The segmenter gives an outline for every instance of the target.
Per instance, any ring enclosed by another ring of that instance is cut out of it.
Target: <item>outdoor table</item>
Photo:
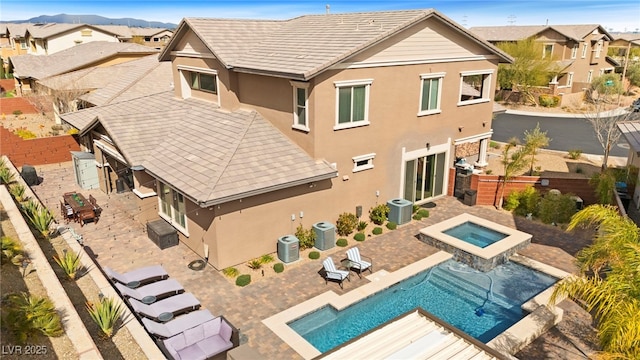
[[[72,209],[74,214],[74,221],[79,221],[82,227],[84,224],[84,218],[94,218],[95,214],[93,206],[82,194],[78,193],[70,193],[64,195],[63,198],[64,202],[69,205]]]

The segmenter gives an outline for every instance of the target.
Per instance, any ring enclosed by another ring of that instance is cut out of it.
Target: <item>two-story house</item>
[[[547,25],[471,27],[470,31],[495,45],[502,42],[514,42],[532,37],[543,44],[541,58],[549,57],[555,60],[557,73],[550,82],[549,86],[553,95],[579,93],[589,86],[594,78],[603,74],[613,72],[615,66],[607,61],[607,49],[612,37],[602,26],[590,24],[586,25]]]
[[[512,61],[511,57],[433,9],[399,11],[312,15],[285,20],[236,20],[189,18],[183,20],[159,58],[172,64],[174,90],[61,115],[64,121],[79,129],[97,158],[103,191],[130,189],[140,198],[140,220],[161,217],[178,230],[182,242],[220,269],[275,251],[278,237],[293,233],[300,223],[306,228],[319,221],[334,222],[342,212],[356,213],[366,220],[370,207],[401,197],[419,205],[453,193],[454,163],[457,157],[474,155],[481,166],[492,131],[493,100],[498,63]]]

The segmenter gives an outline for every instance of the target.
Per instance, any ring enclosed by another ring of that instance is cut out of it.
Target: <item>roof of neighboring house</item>
[[[433,9],[397,11],[314,15],[308,15],[286,20],[240,20],[189,18],[183,19],[170,42],[161,55],[160,60],[170,60],[170,53],[175,45],[188,30],[192,30],[223,65],[236,71],[255,72],[271,75],[302,79],[309,79],[332,66],[391,37],[426,19],[434,18],[488,50],[491,55],[497,55],[502,62],[512,62],[511,57],[484,40],[478,37]]]
[[[640,121],[627,121],[625,122],[619,122],[617,125],[622,134],[625,138],[629,145],[631,149],[640,155]]]
[[[125,25],[96,25],[94,26],[105,31],[115,34],[120,38],[128,39],[132,38],[133,33],[130,27]]]
[[[614,41],[620,39],[633,42],[636,41],[640,41],[640,33],[635,32],[637,33],[612,33],[610,34],[614,37]]]
[[[337,172],[326,162],[316,161],[284,135],[255,111],[241,110],[230,112],[212,109],[210,103],[196,99],[176,99],[172,91],[61,115],[62,119],[85,133],[99,123],[103,126],[129,164],[142,166],[155,177],[168,184],[198,204],[204,207],[297,185],[335,177]],[[179,132],[180,136],[171,136]]]
[[[116,34],[112,32],[105,30],[93,25],[83,24],[54,23],[53,23],[46,24],[31,24],[26,30],[31,36],[35,38],[44,39],[80,28],[90,28],[95,30],[99,30],[110,34],[115,36]]]
[[[33,24],[19,23],[20,24],[12,23],[7,23],[2,25],[4,35],[8,33],[8,36],[15,38],[23,38],[25,35],[27,28]]]
[[[468,30],[491,42],[510,41],[516,41],[528,38],[539,34],[548,29],[553,30],[569,39],[579,42],[597,29],[602,34],[608,37],[609,41],[614,38],[601,26],[596,24],[587,24],[583,25],[540,25],[518,26],[512,25],[504,26],[473,27]]]
[[[95,41],[77,45],[65,50],[49,55],[34,55],[30,54],[11,56],[9,61],[13,64],[14,70],[14,76],[18,78],[26,78],[43,79],[47,77],[77,70],[95,63],[115,56],[119,54],[151,54],[158,53],[158,50],[145,46],[133,43],[106,42],[102,41]]]

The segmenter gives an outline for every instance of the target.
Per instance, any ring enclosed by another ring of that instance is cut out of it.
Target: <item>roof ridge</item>
[[[135,79],[135,81],[130,82],[128,86],[126,86],[119,91],[115,93],[112,97],[108,98],[106,104],[110,104],[112,100],[121,95],[132,87],[137,84],[145,77],[160,66],[160,62],[158,60],[157,64],[146,71]],[[140,59],[145,59],[144,57]],[[152,56],[154,55],[150,55],[148,56]],[[127,63],[122,63],[125,64]]]

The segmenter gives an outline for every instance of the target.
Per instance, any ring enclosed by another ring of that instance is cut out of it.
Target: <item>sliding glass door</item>
[[[444,194],[445,162],[445,152],[434,154],[407,161],[405,165],[404,194],[404,199],[414,202],[420,202]]]

